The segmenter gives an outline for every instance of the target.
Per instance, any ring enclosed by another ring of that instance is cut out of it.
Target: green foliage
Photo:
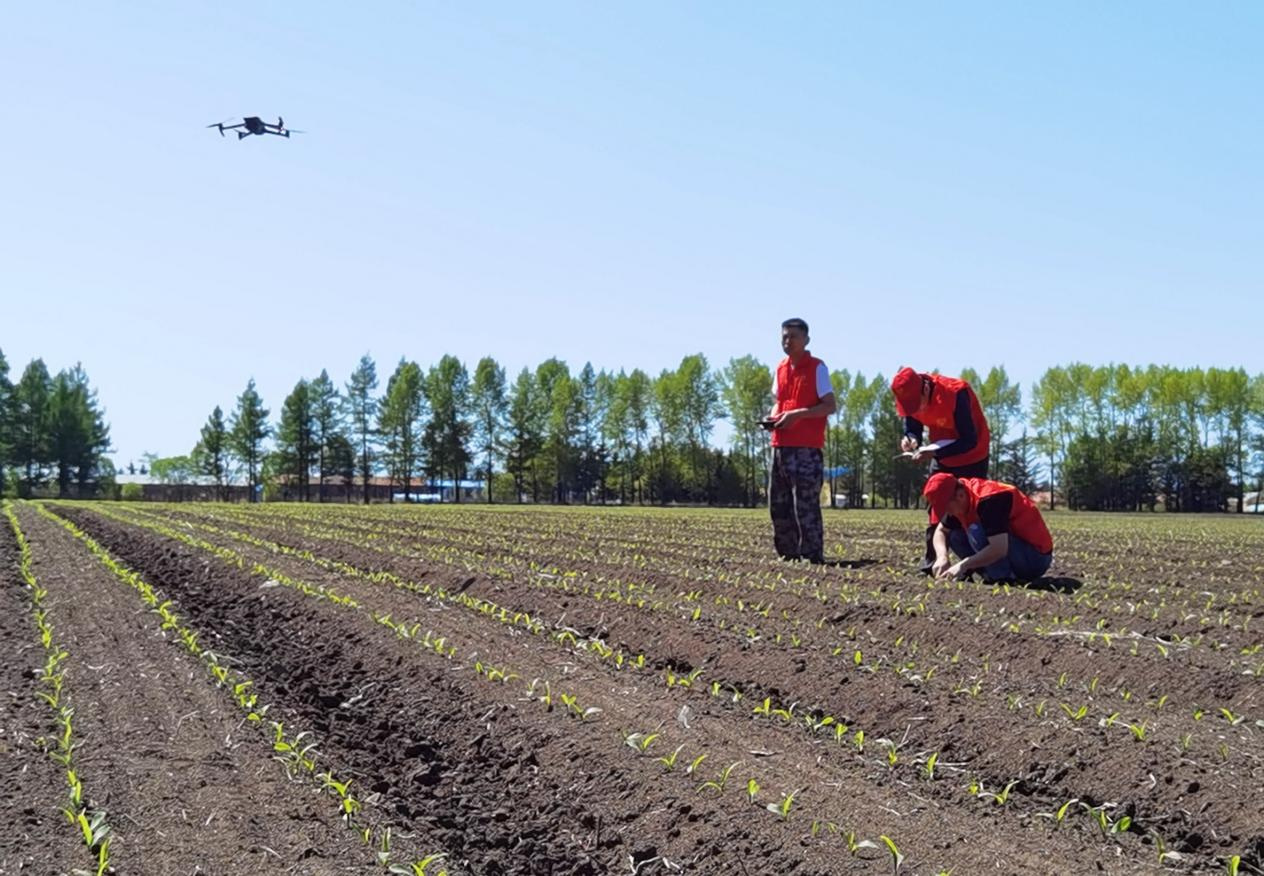
[[[253,377],[237,401],[237,407],[231,419],[229,438],[229,444],[233,452],[246,468],[250,501],[255,500],[255,487],[259,482],[259,475],[263,458],[263,443],[272,432],[267,420],[269,412],[264,406],[255,388]]]

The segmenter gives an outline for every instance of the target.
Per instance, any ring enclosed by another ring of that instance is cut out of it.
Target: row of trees
[[[110,449],[109,429],[85,371],[79,365],[51,376],[42,358],[31,360],[15,383],[10,380],[10,369],[4,354],[0,350],[0,494],[6,494],[16,488],[17,495],[28,496],[51,480],[55,480],[59,496],[91,494],[99,477],[112,475],[112,465],[103,455]]]
[[[208,419],[189,465],[225,486],[239,472],[254,488],[264,474],[292,486],[302,499],[325,499],[328,480],[362,478],[367,502],[369,477],[384,474],[407,495],[420,477],[457,481],[473,476],[485,482],[488,500],[667,502],[755,504],[762,502],[768,462],[767,437],[757,424],[771,405],[770,369],[751,355],[716,370],[699,354],[653,376],[643,371],[597,371],[588,363],[576,374],[556,358],[510,378],[493,358],[480,359],[471,375],[457,358],[448,355],[428,369],[402,358],[379,396],[376,364],[367,354],[340,389],[326,372],[295,384],[274,426],[251,381],[229,419],[218,406]],[[990,422],[992,474],[1029,492],[1046,489],[1078,508],[1153,508],[1161,498],[1168,509],[1219,509],[1261,477],[1264,466],[1264,377],[1250,377],[1242,370],[1073,365],[1048,369],[1034,387],[1026,409],[1021,388],[998,366],[983,376],[967,368],[960,374],[974,386]],[[888,377],[840,371],[831,374],[839,408],[829,427],[826,451],[831,499],[854,507],[879,501],[904,507],[917,502],[926,469],[892,458],[903,428],[890,398]],[[729,448],[720,450],[710,440],[720,418],[729,420]]]

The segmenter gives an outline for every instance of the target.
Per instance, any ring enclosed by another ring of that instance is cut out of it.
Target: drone
[[[302,131],[298,131],[286,128],[282,117],[278,117],[278,122],[274,125],[264,122],[260,117],[245,117],[241,123],[229,125],[222,122],[208,125],[207,128],[216,128],[223,137],[226,130],[245,129],[236,131],[239,140],[250,135],[261,135],[269,134],[289,138],[292,133],[305,133]]]

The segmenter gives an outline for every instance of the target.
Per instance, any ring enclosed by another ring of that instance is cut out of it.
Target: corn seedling
[[[421,860],[405,865],[392,865],[388,872],[400,876],[447,876],[446,871],[441,870],[434,874],[430,874],[429,869],[432,865],[439,863],[447,855],[443,853],[429,854]]]
[[[767,810],[777,815],[784,820],[788,820],[791,808],[795,797],[801,789],[796,790],[784,795],[779,803],[764,805]]]
[[[704,753],[695,758],[686,769],[686,774],[691,775],[695,773],[702,762],[706,759],[707,755]]]
[[[746,790],[749,802],[754,803],[761,786],[754,778],[750,778],[747,783]]]
[[[923,765],[922,772],[926,779],[933,781],[937,762],[939,754],[935,752],[928,757]]]
[[[624,736],[625,743],[639,753],[644,754],[652,743],[661,734],[655,733],[644,734],[644,733],[635,732]]]
[[[854,856],[863,849],[874,849],[878,848],[876,844],[871,841],[863,839],[858,839],[854,831],[849,831],[845,837],[848,850],[849,853]]]
[[[730,774],[742,762],[738,761],[731,764],[726,767],[718,774],[716,779],[707,781],[701,784],[697,789],[699,793],[708,790],[713,790],[718,794],[722,794]]]
[[[882,835],[878,838],[884,843],[891,855],[893,867],[893,873],[898,875],[900,867],[903,863],[904,857],[893,840],[886,835]]]
[[[680,752],[685,745],[681,744],[668,755],[657,759],[663,766],[665,771],[671,772],[675,767]]]
[[[1077,722],[1085,717],[1088,712],[1088,705],[1081,705],[1078,709],[1074,709],[1069,705],[1065,703],[1060,703],[1061,707],[1072,720]]]

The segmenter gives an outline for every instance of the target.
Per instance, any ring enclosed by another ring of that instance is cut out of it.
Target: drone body
[[[237,129],[237,135],[239,140],[251,135],[261,135],[269,134],[289,138],[292,133],[304,133],[287,129],[284,125],[283,118],[278,117],[278,121],[275,125],[267,123],[258,117],[245,117],[241,123],[229,125],[222,122],[206,126],[218,129],[221,136],[224,136],[224,131]]]

